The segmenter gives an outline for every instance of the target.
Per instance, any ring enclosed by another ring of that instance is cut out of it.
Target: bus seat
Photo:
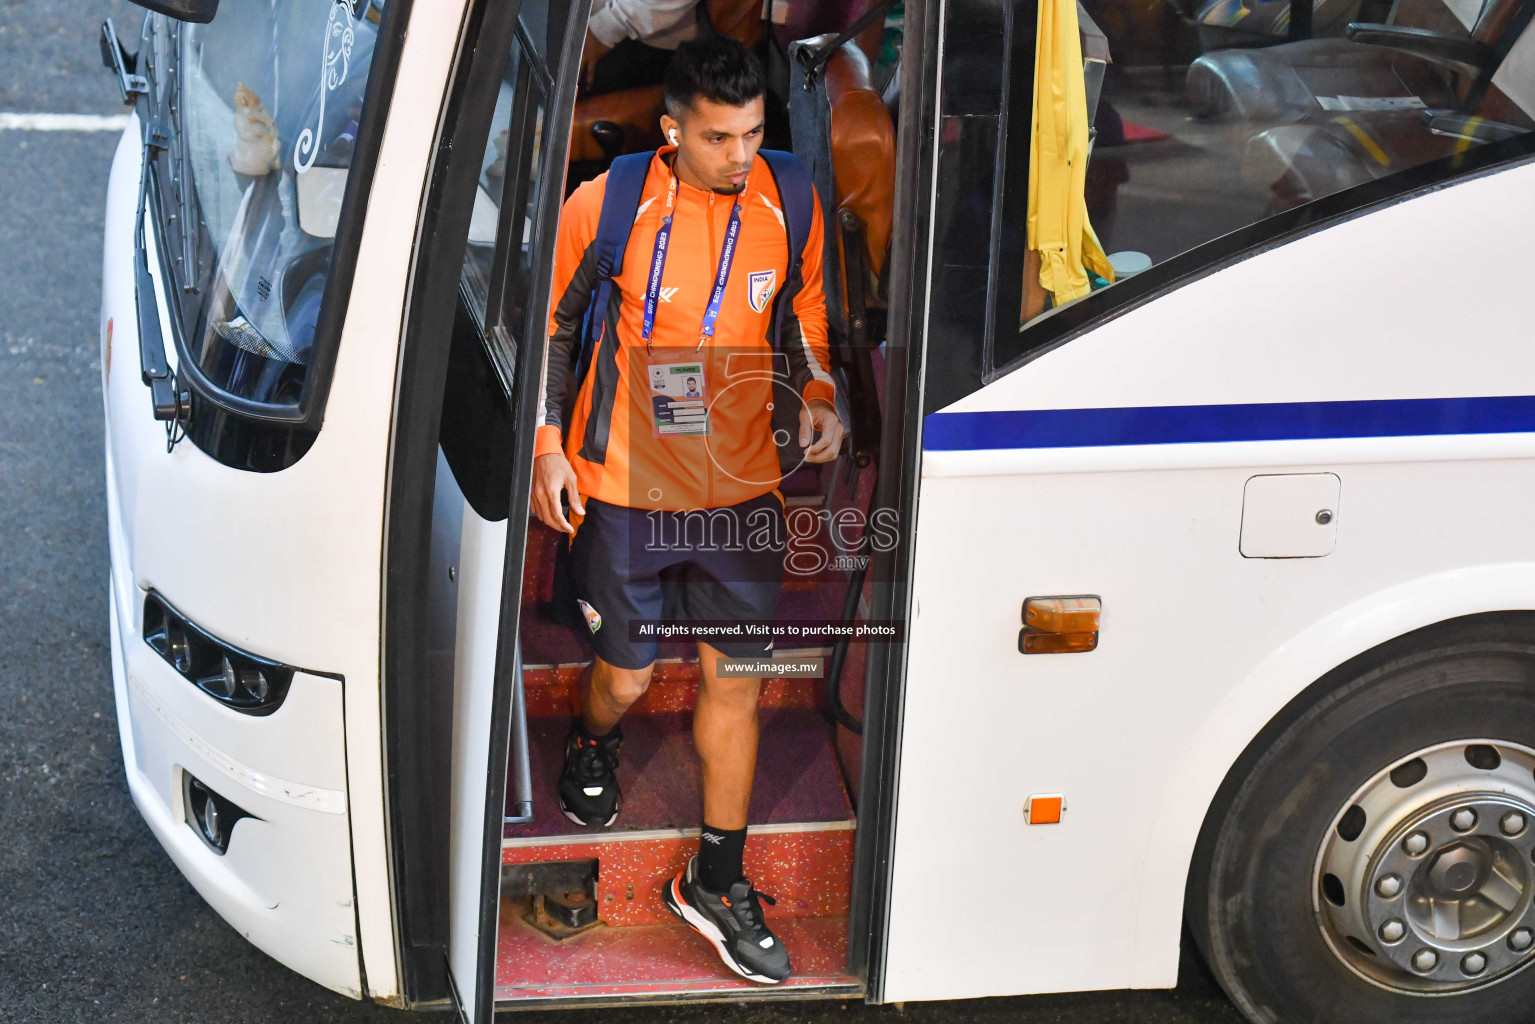
[[[1206,119],[1276,124],[1299,122],[1324,110],[1321,100],[1418,100],[1431,109],[1450,107],[1465,97],[1482,68],[1470,62],[1482,57],[1505,31],[1524,0],[1490,0],[1469,30],[1441,0],[1400,0],[1387,25],[1348,25],[1348,38],[1315,38],[1258,49],[1228,50],[1202,55],[1191,64],[1186,81],[1187,98],[1195,115]],[[1466,58],[1460,61],[1445,58],[1446,53]]]
[[[1265,110],[1249,112],[1250,119],[1271,121],[1247,140],[1242,152],[1242,178],[1249,186],[1267,191],[1273,204],[1282,209],[1457,152],[1471,139],[1486,141],[1535,129],[1535,113],[1522,106],[1498,85],[1499,64],[1513,49],[1513,33],[1520,33],[1519,47],[1535,49],[1535,34],[1525,18],[1515,23],[1519,0],[1491,0],[1470,32],[1406,36],[1411,47],[1441,47],[1461,60],[1446,63],[1439,52],[1431,62],[1421,51],[1349,40],[1314,40],[1258,51],[1263,55],[1304,47],[1311,61],[1322,51],[1316,43],[1336,48],[1338,58],[1366,57],[1369,63],[1318,69],[1333,76],[1325,91],[1317,87],[1322,78],[1289,78],[1290,95],[1269,98]],[[1388,42],[1393,36],[1379,27],[1350,26],[1354,37],[1377,33]],[[1378,100],[1407,96],[1408,106],[1394,108]],[[1514,91],[1526,96],[1530,89],[1521,82]],[[1517,61],[1508,67],[1518,69],[1528,66]],[[1339,99],[1323,105],[1330,93]]]
[[[618,125],[624,133],[622,153],[638,152],[659,147],[663,142],[658,120],[665,112],[662,86],[651,84],[580,99],[575,107],[569,156],[570,163],[605,162],[607,158],[592,131],[592,126],[603,120]],[[706,0],[703,8],[709,31],[736,39],[750,48],[755,48],[762,39],[761,0]]]
[[[894,202],[895,129],[881,95],[872,88],[869,59],[851,40],[832,56],[810,92],[797,81],[791,92],[790,110],[795,152],[809,169],[819,193],[827,233],[826,248],[840,256],[825,263],[828,312],[832,320],[846,331],[850,302],[863,308],[884,306],[884,294],[880,279],[888,254]],[[798,62],[800,51],[814,52],[834,39],[834,32],[795,42],[790,49],[791,61]],[[860,251],[849,253],[843,248],[844,211],[855,220],[847,225],[863,235]],[[859,285],[850,295],[847,286],[850,280]]]
[[[571,162],[604,160],[604,153],[592,131],[592,126],[601,120],[616,124],[625,131],[622,152],[637,152],[659,147],[663,142],[658,118],[664,113],[663,90],[660,84],[608,93],[583,99],[575,105],[569,156]]]
[[[734,38],[755,51],[761,41],[763,22],[761,0],[706,0],[704,8],[708,18],[710,29],[714,34]]]
[[[869,60],[859,48],[846,46],[827,63],[826,90],[831,112],[831,148],[837,208],[851,210],[864,225],[864,258],[870,299],[883,306],[883,292],[879,284],[888,253],[893,215],[895,165],[895,129],[881,94],[872,89]]]
[[[1184,21],[1194,28],[1202,51],[1214,51],[1233,46],[1264,46],[1284,42],[1289,36],[1290,0],[1204,0],[1191,4],[1183,0],[1167,0],[1168,6]],[[1347,23],[1357,18],[1362,5],[1361,0],[1313,0],[1311,36],[1315,38],[1339,36]]]
[[[1390,50],[1360,45],[1341,37],[1300,41],[1257,50],[1232,50],[1203,55],[1192,62],[1186,81],[1187,98],[1195,115],[1204,119],[1262,124],[1295,123],[1322,109],[1317,97],[1409,98],[1416,95],[1428,103],[1444,104],[1447,92],[1434,69],[1418,61],[1402,60]]]
[[[795,41],[837,34],[850,25],[877,0],[769,0],[773,14],[773,38],[783,51],[787,52]],[[856,37],[855,41],[864,54],[871,58],[877,54],[883,31],[883,23],[877,20]]]
[[[895,128],[881,96],[872,86],[868,56],[851,40],[834,53],[807,90],[803,75],[796,75],[790,86],[790,119],[795,153],[808,169],[819,195],[825,230],[823,277],[835,368],[848,379],[849,451],[858,465],[865,465],[877,449],[881,418],[870,355],[883,338],[885,294],[881,277],[888,258],[894,202]],[[794,42],[787,53],[791,68],[803,67],[802,60],[833,42],[836,32]]]
[[[1331,114],[1326,118],[1268,128],[1251,137],[1242,154],[1242,178],[1249,186],[1268,192],[1276,208],[1287,208],[1463,150],[1471,139],[1479,142],[1496,141],[1535,130],[1535,122],[1494,84],[1472,114],[1423,110],[1376,112],[1361,111]]]

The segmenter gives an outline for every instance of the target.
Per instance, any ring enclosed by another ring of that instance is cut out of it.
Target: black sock
[[[715,892],[725,892],[744,876],[743,859],[746,829],[729,830],[717,829],[704,822],[700,839],[700,850],[697,863],[698,879],[705,889]]]
[[[604,739],[613,735],[613,729],[603,734],[594,734],[587,726],[583,716],[576,716],[576,720],[577,735],[584,740],[589,741],[595,741]],[[616,724],[613,728],[616,729]]]

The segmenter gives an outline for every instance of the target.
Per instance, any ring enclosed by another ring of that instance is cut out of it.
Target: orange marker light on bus
[[[1024,811],[1026,822],[1031,825],[1052,824],[1059,824],[1065,807],[1063,795],[1058,794],[1032,795],[1027,799]]]
[[[1022,614],[1023,625],[1018,642],[1019,651],[1024,654],[1081,653],[1094,650],[1097,646],[1102,599],[1092,595],[1031,597],[1024,602]]]

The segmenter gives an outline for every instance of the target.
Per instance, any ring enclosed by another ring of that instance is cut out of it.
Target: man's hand
[[[586,36],[581,59],[581,69],[579,81],[584,88],[590,86],[596,63],[613,49],[596,37],[589,31]]]
[[[585,515],[578,492],[576,474],[564,454],[556,452],[537,457],[534,465],[531,503],[533,512],[543,524],[557,531],[574,534],[575,529],[562,513],[560,499],[562,490],[568,492],[570,508],[577,514]]]
[[[824,463],[836,460],[844,433],[844,429],[833,405],[823,399],[812,399],[800,412],[799,444],[802,448],[806,448],[805,461],[812,463]],[[820,431],[822,437],[811,446],[814,429]]]

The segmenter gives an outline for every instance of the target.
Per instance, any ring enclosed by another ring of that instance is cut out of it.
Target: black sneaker
[[[668,909],[711,942],[726,965],[741,976],[758,983],[775,984],[789,978],[791,971],[789,955],[765,924],[759,898],[773,904],[773,898],[752,888],[749,880],[743,879],[732,885],[727,893],[717,893],[706,889],[696,880],[696,855],[683,871],[663,887],[663,899]]]
[[[617,726],[605,736],[594,739],[584,737],[574,721],[566,740],[565,760],[558,785],[559,807],[571,822],[588,827],[603,827],[612,825],[618,815],[620,792],[616,776],[618,754],[622,739],[621,729]]]

